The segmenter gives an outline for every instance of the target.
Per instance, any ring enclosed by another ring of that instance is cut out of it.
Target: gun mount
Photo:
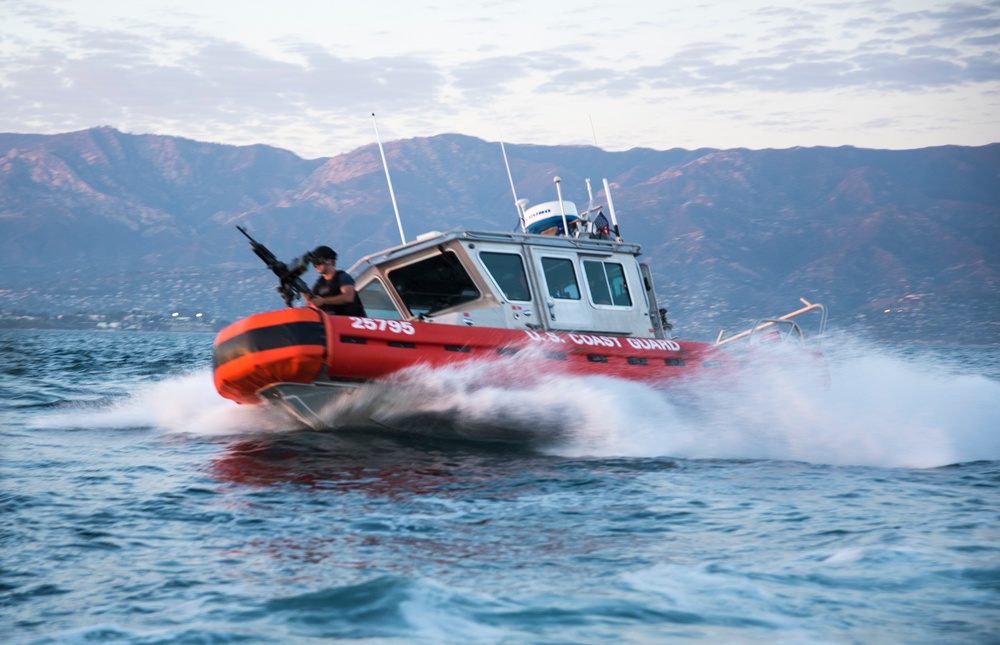
[[[287,307],[291,307],[293,302],[301,295],[312,295],[309,288],[300,277],[314,260],[310,251],[299,258],[292,260],[290,264],[279,261],[269,249],[249,235],[242,226],[235,227],[249,240],[253,251],[279,279],[279,285],[276,289],[281,295]]]

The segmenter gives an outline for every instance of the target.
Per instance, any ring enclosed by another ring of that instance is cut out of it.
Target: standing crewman
[[[313,288],[311,296],[303,295],[309,305],[335,315],[366,316],[364,308],[359,295],[356,291],[354,279],[348,272],[336,269],[337,253],[331,248],[327,246],[318,246],[312,253],[314,267],[320,275]]]

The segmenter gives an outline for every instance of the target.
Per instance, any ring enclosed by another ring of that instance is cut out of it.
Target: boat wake
[[[127,397],[97,406],[88,404],[64,405],[58,410],[36,416],[29,422],[29,426],[40,429],[55,428],[80,429],[129,429],[152,428],[169,433],[183,433],[224,436],[247,433],[276,432],[289,429],[288,420],[276,410],[263,406],[241,406],[219,397],[212,384],[211,370],[198,370],[152,383],[136,386]]]
[[[667,457],[691,459],[776,459],[828,464],[897,467],[931,467],[970,461],[1000,459],[1000,436],[995,431],[995,420],[1000,413],[1000,380],[960,369],[930,355],[901,356],[851,341],[825,348],[830,365],[830,384],[787,368],[786,361],[755,361],[755,368],[732,381],[691,383],[667,390],[601,376],[525,376],[531,366],[515,356],[501,363],[459,365],[435,369],[415,367],[385,382],[367,386],[333,404],[323,413],[333,431],[359,430],[481,442],[501,442],[566,457]],[[152,427],[166,432],[224,436],[278,433],[303,429],[275,409],[265,406],[240,406],[218,398],[207,371],[199,371],[143,386],[112,406],[54,412],[33,423],[53,427],[127,428]]]
[[[706,380],[664,390],[634,382],[599,376],[580,377],[560,376],[544,382],[521,383],[511,375],[518,373],[516,358],[499,374],[496,365],[469,365],[433,370],[419,367],[404,373],[389,383],[364,390],[326,410],[332,427],[375,425],[395,431],[474,440],[522,443],[551,454],[574,457],[667,457],[697,459],[777,459],[829,464],[899,467],[932,467],[968,461],[1000,459],[1000,439],[995,432],[995,420],[1000,412],[1000,383],[985,376],[945,369],[939,360],[912,359],[877,351],[849,342],[827,353],[830,363],[830,379],[817,378],[813,367],[790,368],[787,356],[777,352],[772,361],[757,359],[753,368],[732,381]]]

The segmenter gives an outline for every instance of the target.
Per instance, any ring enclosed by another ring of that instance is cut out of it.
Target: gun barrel
[[[301,294],[311,295],[310,289],[299,277],[306,267],[297,263],[291,268],[283,262],[279,261],[269,249],[257,241],[241,226],[237,225],[236,228],[250,241],[253,251],[280,280],[278,289],[288,307]]]

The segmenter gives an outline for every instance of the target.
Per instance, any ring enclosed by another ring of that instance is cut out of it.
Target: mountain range
[[[434,229],[515,230],[518,226],[514,195],[537,203],[556,199],[554,177],[559,176],[564,198],[587,207],[589,178],[596,202],[606,202],[601,179],[607,177],[624,239],[639,243],[679,335],[713,339],[718,330],[743,328],[756,317],[778,315],[799,307],[799,298],[828,305],[831,327],[862,330],[884,340],[1000,343],[1000,144],[897,150],[839,148],[652,150],[605,151],[591,146],[504,145],[510,168],[509,180],[500,144],[455,134],[387,142],[384,147],[406,239]],[[271,277],[234,227],[239,224],[286,261],[321,243],[337,248],[344,268],[365,255],[400,242],[379,148],[374,144],[338,156],[310,160],[266,145],[232,146],[161,135],[134,135],[102,127],[61,134],[0,134],[0,310],[71,313],[97,310],[196,311],[231,320],[252,312],[282,306]]]

